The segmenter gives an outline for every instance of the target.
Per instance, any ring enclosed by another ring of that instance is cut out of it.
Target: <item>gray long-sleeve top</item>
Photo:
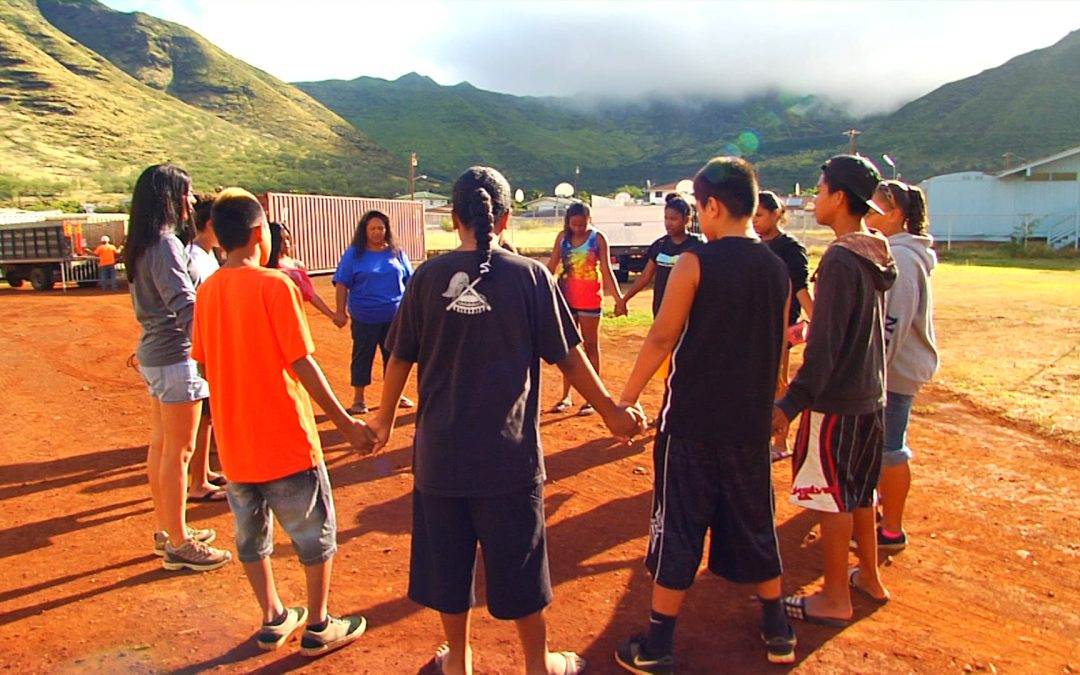
[[[137,263],[136,281],[129,286],[136,317],[143,329],[136,353],[140,365],[159,367],[184,362],[190,358],[192,327],[195,297],[195,287],[188,271],[187,256],[182,243],[174,234],[163,234],[160,240],[145,251]]]

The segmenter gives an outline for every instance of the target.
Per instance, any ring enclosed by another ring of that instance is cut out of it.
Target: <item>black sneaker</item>
[[[794,663],[795,659],[795,647],[797,643],[796,635],[794,629],[788,624],[786,635],[767,636],[763,631],[761,636],[767,648],[768,662],[776,664],[787,664]]]
[[[906,547],[907,541],[906,533],[902,530],[898,537],[892,537],[885,535],[880,527],[877,530],[878,549],[888,551],[901,551]]]
[[[350,616],[339,618],[328,616],[326,626],[320,631],[313,631],[309,626],[303,633],[300,652],[304,655],[311,657],[318,656],[345,646],[360,637],[365,631],[367,622],[363,616]]]
[[[645,655],[646,635],[638,634],[622,642],[617,648],[615,654],[615,660],[622,668],[630,672],[646,675],[658,674],[667,675],[675,675],[675,663],[673,655],[668,654],[658,658]]]

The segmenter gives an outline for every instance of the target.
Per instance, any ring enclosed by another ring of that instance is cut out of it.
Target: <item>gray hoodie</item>
[[[903,232],[889,237],[889,241],[898,269],[898,280],[886,294],[886,320],[885,325],[887,380],[887,391],[908,395],[915,395],[921,386],[931,379],[939,365],[932,319],[933,305],[930,277],[937,264],[936,254],[932,248],[933,240],[929,235],[916,235]]]

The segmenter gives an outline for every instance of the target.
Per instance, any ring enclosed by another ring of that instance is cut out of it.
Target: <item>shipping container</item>
[[[415,265],[426,258],[424,231],[424,208],[421,202],[353,197],[268,193],[260,197],[269,219],[286,225],[291,233],[295,257],[304,262],[310,273],[333,272],[346,249],[350,246],[357,226],[364,213],[374,209],[384,213],[390,218],[390,228],[397,243]]]

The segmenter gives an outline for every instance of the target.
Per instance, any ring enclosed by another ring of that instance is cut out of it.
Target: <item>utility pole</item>
[[[848,150],[849,154],[856,154],[856,144],[855,140],[856,136],[861,134],[862,132],[856,129],[852,128],[841,134],[848,137]]]
[[[410,200],[414,200],[415,190],[415,171],[418,164],[416,152],[410,153],[409,168],[409,180]]]

